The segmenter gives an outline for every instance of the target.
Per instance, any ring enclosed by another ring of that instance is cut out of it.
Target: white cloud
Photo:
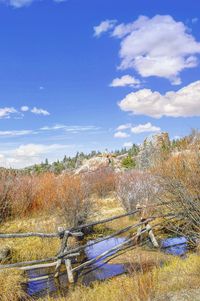
[[[51,114],[46,110],[39,108],[35,107],[30,111],[33,113],[39,115],[45,115],[46,116]]]
[[[15,115],[15,119],[22,119],[24,116],[23,112],[24,113],[29,111],[29,109],[33,114],[44,115],[50,115],[50,113],[48,111],[41,108],[39,108],[35,107],[30,110],[29,107],[25,105],[23,106],[21,106],[20,111],[19,111],[13,107],[8,107],[0,108],[0,119],[4,118],[8,119],[12,116],[10,115],[13,114]]]
[[[131,127],[131,124],[129,123],[125,124],[121,124],[123,125],[118,126],[116,130],[118,131],[122,131],[128,129],[132,128]]]
[[[0,108],[0,119],[5,118],[10,118],[10,115],[15,113],[16,115],[17,111],[15,108],[11,107],[3,107],[5,108]]]
[[[157,132],[161,131],[160,127],[154,126],[149,122],[145,124],[140,124],[136,126],[131,128],[131,132],[135,134],[138,134],[146,132]]]
[[[26,145],[21,145],[16,149],[14,150],[13,154],[17,157],[33,157],[38,156],[42,154],[46,154],[52,152],[50,151],[55,151],[61,149],[66,148],[66,145],[54,144],[50,145],[36,144],[24,144]]]
[[[127,86],[134,87],[138,87],[140,86],[140,82],[137,78],[136,80],[133,76],[127,75],[122,76],[121,78],[117,78],[113,79],[112,83],[109,85],[112,87],[123,87]]]
[[[124,132],[120,131],[119,131],[115,133],[114,136],[116,138],[126,138],[130,136],[130,135]]]
[[[116,24],[116,20],[104,20],[106,21],[102,21],[98,26],[94,26],[94,36],[97,37],[98,37],[104,33],[114,28],[115,24]]]
[[[196,41],[183,22],[177,22],[169,15],[157,15],[152,18],[141,16],[134,22],[126,24],[120,24],[115,27],[111,36],[121,39],[120,49],[119,53],[121,60],[120,66],[119,68],[124,70],[132,68],[138,72],[143,77],[147,77],[154,76],[166,78],[170,80],[172,84],[177,85],[181,83],[180,74],[184,69],[196,67],[198,64],[197,54],[200,54],[200,43]]]
[[[71,132],[75,133],[89,131],[95,131],[100,129],[101,128],[96,126],[90,125],[92,126],[88,125],[89,126],[85,125],[87,126],[66,126],[65,129],[66,132]]]
[[[20,8],[29,6],[33,3],[37,1],[35,0],[0,0],[0,2],[13,7],[16,8]],[[52,1],[59,3],[64,2],[67,0],[54,0]]]
[[[43,131],[47,131],[56,130],[65,129],[66,126],[61,124],[56,124],[58,125],[50,126],[45,126],[41,128],[39,129]]]
[[[8,150],[1,150],[0,153],[0,166],[9,167],[20,168],[34,164],[40,163],[42,160],[43,162],[46,157],[51,158],[55,161],[58,157],[63,157],[64,153],[74,146],[74,145],[52,144],[48,145],[40,144],[23,144],[15,148]],[[56,153],[56,158],[55,156]]]
[[[133,143],[131,142],[127,142],[123,144],[123,147],[127,148],[131,148],[133,145]]]
[[[40,129],[40,130],[45,131],[59,130],[63,130],[67,132],[75,133],[87,131],[95,131],[100,129],[99,127],[91,125],[87,125],[83,126],[77,125],[71,126],[60,124],[55,124],[57,125],[49,126],[45,126],[41,128]]]
[[[100,129],[99,127],[93,126],[80,126],[76,125],[74,126],[70,126],[58,124],[57,125],[51,126],[45,126],[36,130],[12,130],[0,131],[0,138],[6,137],[5,138],[22,136],[34,134],[40,134],[44,131],[57,131],[62,130],[65,132],[76,133],[90,131],[95,131]]]
[[[34,0],[2,0],[0,1],[10,6],[12,6],[16,8],[20,8],[23,7],[28,6],[34,2]]]
[[[32,130],[12,130],[10,131],[0,131],[0,137],[12,137],[21,136],[28,135],[34,133],[34,131]]]
[[[21,109],[22,112],[25,112],[29,111],[29,107],[27,106],[22,106]]]
[[[183,117],[200,116],[200,81],[196,81],[185,87],[184,87],[176,92],[170,91],[162,95],[157,91],[154,92],[149,89],[143,89],[136,92],[129,93],[123,100],[119,102],[120,108],[124,111],[131,112],[136,115],[145,115],[150,116],[155,118],[159,118],[163,116],[178,117]]]

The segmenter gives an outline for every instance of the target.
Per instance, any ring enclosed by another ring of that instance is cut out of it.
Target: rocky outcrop
[[[119,172],[123,169],[121,164],[123,159],[129,155],[127,154],[129,153],[118,156],[115,156],[111,154],[99,156],[94,157],[88,160],[84,160],[82,166],[77,169],[76,168],[75,174],[87,173],[88,172],[93,172],[103,168],[112,168],[115,172]]]
[[[79,174],[89,172],[93,172],[99,169],[109,167],[109,166],[111,163],[110,158],[108,157],[95,157],[88,160],[84,160],[82,166],[76,170],[75,174]]]
[[[143,143],[140,147],[139,153],[136,160],[137,164],[138,169],[145,169],[150,167],[154,165],[156,161],[157,160],[158,160],[163,152],[167,152],[170,148],[170,142],[168,133],[163,133],[155,135],[145,139]]]

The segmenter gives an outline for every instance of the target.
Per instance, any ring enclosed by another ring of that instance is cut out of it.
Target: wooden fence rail
[[[93,222],[86,224],[79,225],[79,226],[68,229],[61,229],[63,230],[56,232],[58,233],[40,233],[36,232],[18,233],[8,233],[10,234],[4,233],[0,233],[0,239],[13,238],[23,238],[32,237],[51,238],[58,238],[63,236],[66,231],[68,231],[72,236],[76,236],[77,232],[75,232],[75,231],[101,224],[102,224],[118,219],[128,216],[133,215],[141,211],[139,210],[141,209],[137,209],[124,214],[119,215],[109,218]]]
[[[142,208],[137,208],[137,209],[124,214],[85,224],[69,229],[59,228],[58,233],[40,233],[36,232],[22,233],[9,233],[11,234],[0,233],[0,239],[33,237],[48,238],[54,238],[56,237],[61,239],[61,245],[58,253],[54,257],[36,260],[20,262],[10,264],[0,265],[0,270],[11,268],[16,268],[25,271],[50,267],[55,267],[55,277],[59,277],[59,272],[62,264],[65,264],[69,283],[74,283],[74,273],[92,266],[96,261],[106,257],[113,256],[113,252],[116,253],[120,252],[125,249],[132,247],[134,242],[135,246],[146,232],[155,248],[159,247],[158,243],[154,235],[153,230],[149,223],[154,220],[160,217],[170,219],[177,217],[173,214],[169,214],[153,216],[145,219],[144,218],[139,222],[128,226],[114,232],[110,235],[97,239],[89,243],[70,249],[68,245],[68,240],[70,236],[77,237],[83,236],[82,230],[85,228],[91,227],[113,221],[124,217],[133,215],[140,212],[142,217]],[[72,258],[77,258],[80,254],[80,252],[96,244],[127,232],[136,229],[136,233],[132,234],[132,237],[127,238],[124,242],[104,252],[93,259],[91,259],[74,267],[72,265]],[[35,281],[49,278],[47,276],[42,276],[42,278],[30,279],[30,281]]]
[[[75,227],[73,227],[69,229],[62,229],[62,230],[55,233],[43,233],[37,232],[17,233],[0,233],[0,238],[4,239],[9,238],[7,239],[14,238],[26,238],[31,237],[50,238],[58,238],[63,236],[66,231],[70,231],[71,235],[76,236],[76,231],[95,226],[101,224],[107,223],[121,218],[133,215],[142,211],[143,207],[148,208],[157,207],[170,204],[172,202],[164,202],[164,203],[153,205],[144,206],[139,207],[136,209],[123,214],[119,215],[113,217],[100,220],[85,224],[82,224]]]

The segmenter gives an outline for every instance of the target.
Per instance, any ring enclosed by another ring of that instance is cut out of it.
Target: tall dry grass
[[[23,289],[21,283],[25,281],[25,279],[21,272],[20,271],[12,270],[1,270],[0,273],[0,300],[3,301],[9,301],[30,300],[30,299]]]
[[[183,260],[179,258],[174,258],[168,263],[161,267],[160,266],[156,266],[149,271],[143,271],[127,275],[120,276],[106,281],[93,283],[91,287],[78,286],[74,289],[65,297],[61,297],[56,300],[60,301],[86,301],[88,300],[97,301],[101,300],[106,301],[147,301],[172,300],[167,297],[169,292],[179,295],[180,291],[185,290],[189,293],[191,289],[195,290],[200,288],[199,278],[200,276],[200,257],[194,254],[189,256],[187,259]],[[50,297],[46,297],[45,301],[53,301],[54,299]],[[190,300],[199,300],[197,299],[187,299]]]

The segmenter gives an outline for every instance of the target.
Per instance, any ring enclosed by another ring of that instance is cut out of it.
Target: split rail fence
[[[152,227],[150,223],[160,217],[165,218],[167,222],[177,216],[173,214],[169,214],[157,216],[152,216],[148,218],[143,218],[143,207],[137,205],[137,208],[130,212],[101,220],[77,226],[76,228],[66,229],[59,227],[57,233],[40,233],[36,232],[22,233],[14,233],[8,234],[0,233],[0,239],[9,239],[17,238],[21,239],[29,237],[39,237],[45,239],[60,238],[61,242],[60,248],[58,252],[54,257],[37,260],[27,261],[10,264],[0,264],[0,270],[5,269],[13,268],[25,271],[33,270],[51,267],[54,267],[54,276],[58,278],[61,269],[61,265],[65,265],[69,283],[75,283],[75,278],[74,276],[76,272],[84,271],[85,269],[92,268],[92,265],[101,259],[110,258],[128,250],[132,248],[135,248],[141,244],[147,242],[144,239],[144,234],[148,237],[154,248],[160,248],[152,229],[162,224],[159,222]],[[89,228],[102,224],[126,217],[135,215],[136,214],[140,215],[140,222],[133,224],[114,232],[107,236],[99,238],[83,245],[80,245],[71,249],[69,246],[69,238],[72,237],[79,238],[84,236],[83,230]],[[100,242],[105,241],[116,236],[126,233],[131,230],[135,230],[135,232],[127,237],[125,241],[95,257],[79,264],[78,265],[73,263],[75,259],[79,258],[82,252],[86,249]],[[47,279],[49,276],[40,276],[42,277],[32,278],[28,280],[32,282]]]

